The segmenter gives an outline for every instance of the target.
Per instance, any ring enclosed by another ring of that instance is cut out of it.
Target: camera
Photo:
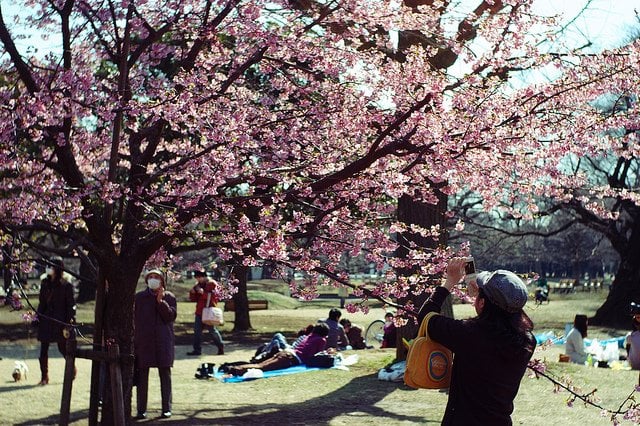
[[[467,292],[474,297],[475,290],[469,288],[471,287],[477,289],[477,286],[470,286],[471,282],[475,282],[477,276],[476,271],[475,265],[473,257],[467,257],[465,260],[465,275],[463,280],[464,284],[467,288]]]
[[[473,257],[469,257],[464,260],[466,260],[465,269],[465,275],[469,275],[477,273],[476,272],[475,263]],[[640,306],[638,306],[639,308],[640,310]]]
[[[638,304],[636,303],[632,302],[630,303],[629,312],[631,316],[640,315],[640,304]]]

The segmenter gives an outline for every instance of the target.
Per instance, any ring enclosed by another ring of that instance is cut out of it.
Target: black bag
[[[326,352],[319,352],[311,357],[306,364],[309,367],[326,368],[330,368],[334,366],[336,362],[336,354],[330,354]]]
[[[195,374],[195,378],[200,379],[205,379],[212,378],[215,376],[214,363],[202,363]]]

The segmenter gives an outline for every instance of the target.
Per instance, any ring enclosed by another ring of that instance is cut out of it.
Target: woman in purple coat
[[[146,414],[148,394],[148,377],[150,368],[158,368],[161,388],[162,406],[162,418],[167,418],[171,416],[171,368],[173,364],[175,355],[174,346],[175,341],[173,324],[177,315],[177,305],[175,297],[171,292],[165,291],[165,282],[161,270],[154,269],[146,272],[145,277],[146,289],[136,294],[135,299],[134,319],[135,325],[135,339],[134,343],[137,372],[137,414],[136,419],[146,419]]]

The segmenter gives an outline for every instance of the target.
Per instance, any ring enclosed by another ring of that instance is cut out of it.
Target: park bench
[[[584,290],[588,292],[598,292],[602,289],[603,281],[602,279],[595,279],[585,284]]]
[[[268,300],[249,300],[248,302],[249,310],[268,310]],[[233,300],[226,300],[225,303],[224,311],[235,311],[235,304]]]
[[[572,293],[575,291],[575,280],[573,279],[561,279],[558,283],[552,286],[551,289],[552,293],[559,293],[563,294]]]

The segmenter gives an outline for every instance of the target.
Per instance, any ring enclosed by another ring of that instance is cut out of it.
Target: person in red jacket
[[[197,282],[195,286],[189,291],[189,300],[196,303],[194,331],[193,351],[188,352],[187,355],[192,356],[201,355],[202,345],[202,335],[203,327],[207,327],[209,330],[214,342],[218,349],[218,355],[224,355],[224,347],[221,335],[215,326],[209,326],[202,323],[202,312],[205,306],[216,306],[218,301],[217,290],[218,283],[214,280],[209,278],[204,270],[193,272]]]

